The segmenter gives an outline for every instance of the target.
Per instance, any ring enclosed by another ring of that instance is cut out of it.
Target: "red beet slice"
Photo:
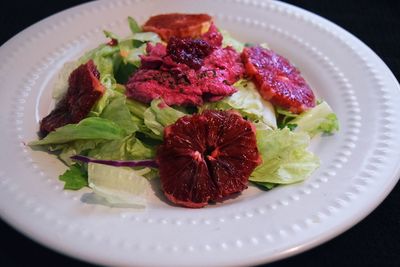
[[[315,106],[315,97],[312,90],[301,75],[299,70],[295,67],[285,58],[270,50],[257,46],[253,47],[245,48],[242,53],[242,59],[244,63],[247,74],[253,78],[259,90],[261,95],[264,99],[268,100],[273,104],[289,110],[294,113],[299,113]]]
[[[100,75],[95,65],[91,59],[87,63],[80,66],[72,72],[69,78],[69,87],[66,94],[59,102],[53,111],[40,122],[40,133],[45,136],[50,132],[62,126],[73,123],[77,123],[86,117],[95,103],[103,94],[105,89],[99,80]]]
[[[231,194],[240,192],[247,188],[249,176],[261,160],[256,143],[255,128],[251,123],[243,119],[238,113],[231,111],[214,111],[208,110],[200,114],[182,117],[176,123],[165,128],[164,135],[164,141],[157,151],[157,159],[162,187],[165,195],[171,202],[185,207],[196,208],[204,207],[211,201],[220,201]]]

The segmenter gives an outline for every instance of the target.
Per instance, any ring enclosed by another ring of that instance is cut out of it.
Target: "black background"
[[[384,202],[364,220],[343,234],[320,246],[304,253],[272,264],[267,266],[400,266],[400,185],[397,185]],[[325,17],[352,33],[374,50],[386,63],[398,79],[400,78],[400,1],[394,1],[330,0],[311,0],[295,1],[284,1],[293,4]],[[0,266],[70,266],[87,267],[92,265],[66,257],[41,246],[18,233],[0,220]],[[34,23],[63,9],[82,3],[87,1],[72,0],[54,1],[35,0],[37,1],[1,1],[0,6],[1,13],[0,20],[0,45],[5,42],[14,35]]]

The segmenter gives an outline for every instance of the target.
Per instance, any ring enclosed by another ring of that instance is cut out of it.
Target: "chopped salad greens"
[[[58,178],[65,183],[64,189],[77,190],[88,186],[98,195],[104,198],[111,206],[134,207],[145,205],[146,192],[149,185],[148,180],[158,177],[156,165],[129,167],[119,167],[117,162],[132,161],[154,160],[158,146],[162,141],[165,127],[176,122],[181,117],[209,109],[222,110],[236,110],[246,119],[254,123],[256,130],[257,146],[263,162],[253,172],[248,180],[267,190],[279,185],[295,183],[306,179],[319,165],[319,158],[308,150],[311,138],[318,134],[332,134],[339,129],[337,117],[325,100],[313,108],[299,114],[295,114],[277,107],[262,98],[254,83],[247,79],[242,79],[233,84],[237,92],[216,102],[209,102],[197,108],[169,106],[161,99],[154,99],[149,105],[126,98],[124,85],[128,79],[141,65],[141,56],[146,54],[147,43],[155,44],[163,41],[155,32],[144,32],[135,20],[129,16],[128,23],[132,34],[126,38],[122,38],[111,32],[104,31],[106,37],[114,41],[112,45],[102,44],[85,54],[76,61],[66,63],[60,72],[53,93],[54,101],[59,101],[68,89],[68,77],[75,68],[89,60],[93,60],[100,74],[100,81],[106,91],[92,108],[87,117],[78,123],[65,125],[50,133],[41,140],[30,142],[29,146],[39,146],[51,151],[56,151],[59,157],[69,168]],[[223,36],[223,46],[231,46],[240,53],[245,44],[235,39],[226,31],[221,31]],[[107,161],[108,165],[100,164],[102,160]],[[89,159],[101,160],[96,163]]]

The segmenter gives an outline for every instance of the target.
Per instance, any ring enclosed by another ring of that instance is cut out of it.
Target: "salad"
[[[285,58],[272,50],[265,44],[248,44],[235,39],[227,32],[217,28],[208,14],[174,14],[153,15],[142,27],[132,18],[127,19],[132,34],[124,38],[105,30],[105,42],[73,62],[66,63],[60,72],[53,91],[53,97],[56,102],[54,110],[40,122],[40,139],[29,143],[30,147],[40,147],[55,153],[69,168],[58,178],[65,183],[64,188],[70,190],[78,190],[84,187],[89,187],[112,206],[141,207],[146,204],[146,193],[151,179],[160,179],[161,189],[170,202],[183,207],[200,208],[212,202],[221,202],[229,196],[238,195],[251,183],[267,191],[277,186],[304,181],[319,165],[319,158],[307,149],[312,137],[322,134],[331,134],[338,130],[338,119],[326,101],[317,99],[298,69]]]

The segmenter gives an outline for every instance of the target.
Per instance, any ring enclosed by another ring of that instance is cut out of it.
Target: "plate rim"
[[[319,245],[339,235],[358,223],[374,210],[378,206],[379,206],[386,197],[393,189],[400,177],[400,166],[398,166],[396,171],[393,175],[391,181],[381,193],[379,200],[375,201],[373,205],[359,214],[358,218],[353,222],[349,221],[345,228],[342,227],[338,232],[333,232],[325,238],[312,241],[307,245],[299,250],[286,253],[282,253],[282,255],[277,255],[276,259],[269,260],[268,262],[274,261],[303,252]],[[76,253],[66,253],[64,249],[58,250],[54,245],[50,247],[47,245],[48,241],[45,237],[44,240],[38,236],[35,238],[34,233],[30,233],[27,229],[23,229],[21,225],[17,220],[13,221],[10,217],[3,216],[3,210],[0,209],[1,218],[11,226],[17,229],[18,231],[23,233],[32,239],[49,248],[57,251],[63,254],[78,258],[87,262],[87,255],[82,255],[84,258],[77,257]],[[0,52],[7,45],[11,45],[12,42],[16,42],[18,37],[19,38],[36,27],[39,27],[37,25],[49,23],[52,18],[60,16],[75,9],[83,8],[83,6],[95,5],[107,2],[105,1],[101,1],[97,2],[92,2],[81,4],[59,12],[36,23],[23,30],[7,41],[0,47]],[[294,8],[307,12],[309,15],[316,16],[328,23],[335,26],[349,34],[364,46],[369,49],[369,54],[374,55],[375,58],[381,62],[382,67],[384,67],[386,73],[390,74],[396,86],[398,91],[400,91],[399,83],[390,69],[376,53],[360,40],[358,38],[339,26],[328,20],[318,15],[298,7],[286,3],[278,2],[286,6],[291,9]],[[258,260],[250,263],[266,263],[262,258]]]

